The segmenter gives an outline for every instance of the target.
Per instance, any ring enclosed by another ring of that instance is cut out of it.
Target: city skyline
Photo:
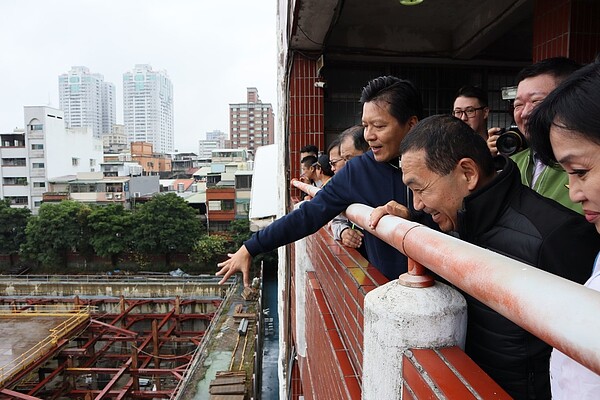
[[[36,0],[0,4],[0,41],[7,61],[0,66],[0,85],[3,89],[0,98],[0,132],[10,132],[15,128],[22,128],[23,106],[48,105],[59,108],[57,77],[75,66],[84,66],[104,76],[104,80],[116,86],[117,124],[124,124],[122,75],[136,64],[150,64],[156,70],[166,70],[173,84],[175,149],[181,152],[197,151],[198,140],[205,138],[205,133],[214,130],[229,131],[229,104],[243,102],[246,87],[258,87],[264,102],[276,104],[276,3],[249,3],[236,0],[223,1],[209,4],[181,1],[166,3],[152,0],[145,3],[90,0],[83,6],[73,0],[59,0],[51,4]]]

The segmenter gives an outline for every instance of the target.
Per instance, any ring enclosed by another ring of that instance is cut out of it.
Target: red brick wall
[[[355,251],[341,246],[334,240],[328,228],[324,228],[307,238],[308,255],[316,271],[309,273],[309,282],[306,289],[306,330],[307,354],[306,358],[298,357],[297,364],[302,383],[302,391],[306,399],[361,399],[363,329],[364,320],[363,313],[364,296],[371,290],[388,281],[381,274]],[[295,312],[293,307],[291,324],[295,324]],[[296,386],[292,397],[299,393]]]
[[[550,57],[565,56],[582,63],[587,63],[593,60],[595,56],[600,50],[600,2],[583,0],[559,0],[555,1],[541,0],[536,0],[534,8],[533,60],[533,63]]]

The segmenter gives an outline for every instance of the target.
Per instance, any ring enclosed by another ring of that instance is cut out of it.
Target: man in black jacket
[[[449,116],[433,116],[420,121],[407,135],[400,146],[402,161],[403,182],[413,191],[415,209],[422,210],[431,215],[442,231],[451,233],[470,243],[483,247],[578,283],[583,283],[590,275],[595,257],[600,247],[600,242],[593,226],[580,215],[522,185],[518,168],[513,161],[502,156],[493,159],[483,139],[474,133],[462,120]],[[549,364],[550,346],[475,299],[465,293],[468,309],[466,353],[515,399],[550,399]],[[373,215],[372,225],[377,223],[381,209]]]

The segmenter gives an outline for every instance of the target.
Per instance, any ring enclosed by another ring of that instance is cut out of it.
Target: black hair
[[[481,107],[488,107],[488,96],[486,91],[479,87],[470,85],[466,85],[457,90],[456,98],[461,97],[476,98],[479,102]]]
[[[301,161],[301,163],[304,167],[309,168],[313,166],[317,161],[317,157],[312,155],[307,155],[309,156],[305,156]]]
[[[315,156],[318,155],[318,150],[317,146],[313,145],[305,145],[300,149],[300,153],[311,153],[315,155]]]
[[[487,177],[492,176],[495,171],[493,158],[484,139],[470,128],[464,121],[449,115],[434,115],[419,121],[408,133],[400,145],[400,153],[402,154],[408,151],[424,150],[426,167],[442,177],[451,173],[462,158],[471,158],[478,165],[483,175]]]
[[[349,128],[342,132],[339,136],[340,144],[348,137],[352,138],[354,148],[363,152],[363,153],[369,151],[369,146],[368,142],[364,139],[364,127],[361,125],[356,125]]]
[[[335,148],[337,148],[339,154],[339,149],[341,142],[341,138],[342,137],[338,136],[331,142],[327,148],[326,154],[329,155],[330,152]]]
[[[575,61],[565,57],[553,57],[538,62],[524,68],[517,74],[516,79],[517,84],[525,79],[546,74],[552,75],[559,83],[567,77],[581,67],[581,65]]]
[[[323,154],[318,157],[318,159],[317,164],[322,171],[324,175],[331,177],[335,174],[334,173],[329,163],[330,159],[328,155],[324,154]]]
[[[557,161],[551,146],[549,135],[552,125],[557,126],[570,131],[600,145],[600,62],[594,62],[573,73],[545,98],[543,102],[534,109],[528,121],[528,130],[532,147],[537,153],[542,161],[547,164],[555,164]]]
[[[392,76],[383,76],[371,80],[362,90],[360,101],[362,103],[383,101],[389,104],[388,112],[400,123],[406,123],[411,117],[416,116],[419,120],[423,115],[423,108],[421,96],[415,87],[412,82]]]

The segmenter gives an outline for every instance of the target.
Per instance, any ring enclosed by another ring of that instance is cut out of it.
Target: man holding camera
[[[579,64],[572,60],[562,57],[556,57],[544,60],[522,69],[517,76],[516,80],[518,84],[516,97],[513,106],[514,119],[520,132],[528,139],[528,119],[533,109],[570,74],[579,68]],[[574,203],[569,199],[568,177],[565,171],[558,166],[549,166],[542,163],[532,149],[528,148],[510,156],[516,163],[520,171],[523,184],[530,187],[541,195],[550,198],[575,211],[582,213],[582,206],[578,203]],[[497,140],[500,136],[501,128],[491,128],[488,132],[487,144],[493,156],[498,154]]]

